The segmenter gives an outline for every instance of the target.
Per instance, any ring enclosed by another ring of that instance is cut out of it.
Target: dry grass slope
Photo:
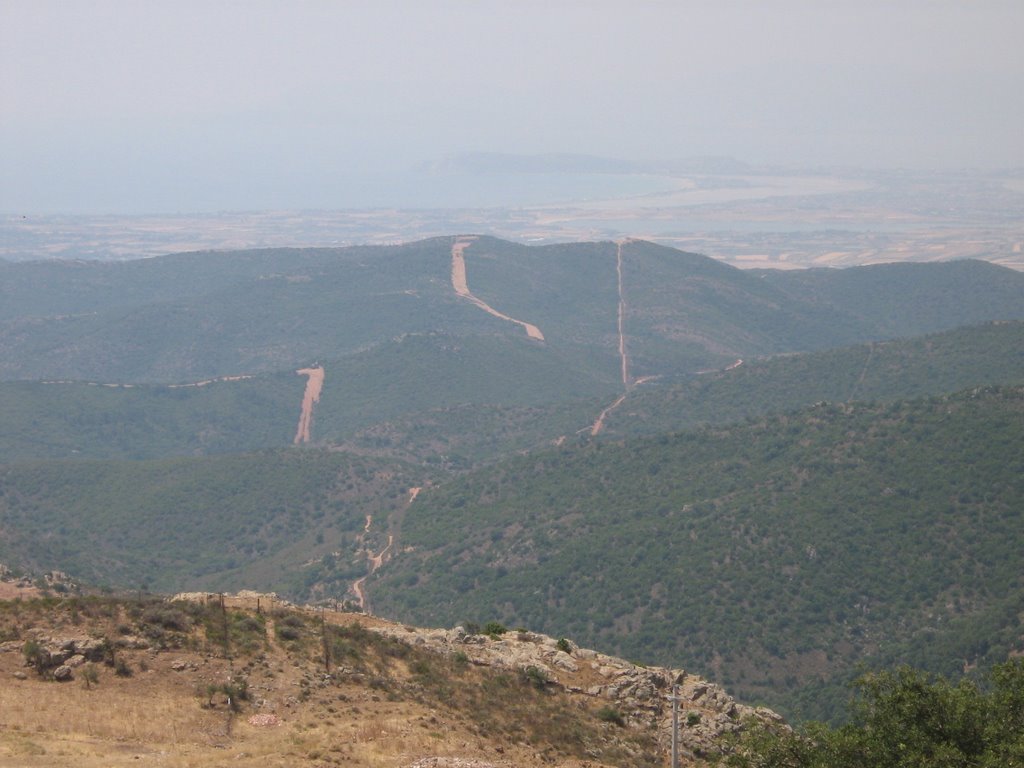
[[[405,767],[563,766],[567,768],[661,765],[666,757],[649,728],[618,725],[600,716],[598,703],[544,685],[528,675],[477,665],[464,655],[442,655],[394,637],[403,628],[366,616],[295,609],[262,599],[259,612],[244,602],[132,600],[92,597],[5,599],[0,608],[0,766],[217,766],[341,766]],[[61,665],[72,667],[73,679],[60,683],[52,678]],[[25,649],[36,648],[37,667],[28,665]]]

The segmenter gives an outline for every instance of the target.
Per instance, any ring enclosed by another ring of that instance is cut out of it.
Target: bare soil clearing
[[[35,586],[22,584],[17,582],[12,582],[0,581],[0,600],[27,599],[38,597],[40,596],[40,592]]]
[[[299,369],[296,374],[308,376],[301,409],[301,413],[295,437],[292,443],[297,444],[310,442],[311,427],[312,423],[313,407],[319,400],[325,376],[325,371],[322,367]]]

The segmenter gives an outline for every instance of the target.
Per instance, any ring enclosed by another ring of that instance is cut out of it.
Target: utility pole
[[[672,729],[671,752],[671,768],[679,768],[679,704],[681,697],[679,696],[678,685],[673,685],[672,694],[666,697],[672,704]]]
[[[330,648],[327,634],[325,616],[325,608],[321,605],[321,630],[323,650],[324,657],[325,671],[328,675],[330,672]]]

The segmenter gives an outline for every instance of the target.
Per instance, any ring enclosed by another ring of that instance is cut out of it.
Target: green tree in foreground
[[[857,683],[857,695],[852,723],[834,729],[822,724],[811,724],[801,731],[761,730],[747,733],[724,762],[731,768],[1024,768],[1024,659],[995,666],[985,687],[965,679],[955,685],[942,678],[935,678],[906,667],[862,677]]]

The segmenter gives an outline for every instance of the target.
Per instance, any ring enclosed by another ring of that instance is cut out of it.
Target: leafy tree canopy
[[[741,741],[737,750],[723,761],[731,768],[1009,768],[1024,766],[1024,660],[1016,659],[994,667],[985,687],[964,678],[954,685],[943,677],[934,677],[907,667],[863,676],[856,684],[857,697],[853,722],[834,729],[817,722],[797,731],[773,729],[750,732]]]

